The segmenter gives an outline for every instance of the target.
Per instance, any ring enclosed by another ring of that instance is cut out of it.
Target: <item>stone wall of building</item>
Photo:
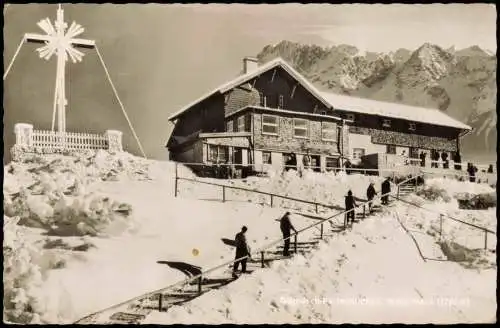
[[[305,153],[308,149],[311,154],[338,155],[337,135],[335,133],[335,141],[328,141],[322,140],[321,129],[321,118],[311,118],[307,119],[309,125],[308,136],[307,138],[294,137],[294,124],[292,115],[284,115],[278,116],[278,135],[271,135],[262,133],[262,114],[258,113],[253,113],[253,140],[255,149],[288,153],[292,152],[299,153]],[[337,123],[333,123],[335,131],[337,127]]]
[[[451,139],[434,136],[428,136],[410,133],[407,133],[385,130],[353,126],[350,126],[350,132],[353,133],[365,135],[370,135],[372,143],[376,144],[393,145],[405,147],[413,147],[421,149],[433,149],[441,151],[447,151],[452,152],[457,151],[457,143],[455,139]]]

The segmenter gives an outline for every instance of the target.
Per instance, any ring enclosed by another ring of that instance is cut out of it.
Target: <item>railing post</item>
[[[174,196],[177,197],[178,193],[178,164],[176,161],[175,166],[175,192]]]
[[[270,194],[270,206],[273,207],[273,194]]]
[[[225,202],[225,186],[222,186],[222,202]]]
[[[323,239],[323,223],[321,223],[320,228],[320,239]]]
[[[198,279],[198,294],[201,294],[202,290],[202,277],[201,275]]]
[[[163,294],[161,293],[159,293],[158,307],[158,311],[161,312],[162,312],[163,304],[162,305],[163,301]]]
[[[297,253],[297,234],[298,236],[297,232],[294,236],[294,251],[296,255]]]
[[[440,240],[442,237],[442,232],[443,216],[445,215],[441,214],[440,215]]]
[[[484,249],[487,250],[487,238],[488,232],[485,230],[484,229],[485,234],[485,238]]]
[[[318,214],[318,203],[315,203],[315,213]]]
[[[366,217],[366,204],[363,204],[363,219],[367,218]]]
[[[264,251],[261,251],[261,268],[264,268],[265,267],[264,262]]]

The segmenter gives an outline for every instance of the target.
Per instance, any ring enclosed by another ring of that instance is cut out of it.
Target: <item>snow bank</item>
[[[383,178],[376,176],[367,176],[355,174],[347,175],[342,172],[336,174],[332,172],[326,173],[318,173],[306,170],[303,177],[299,177],[296,171],[291,170],[281,174],[268,177],[259,177],[255,176],[229,181],[217,179],[205,178],[198,180],[261,191],[333,206],[337,210],[344,209],[344,197],[350,189],[358,199],[366,199],[366,190],[370,182],[375,183],[375,188],[379,192]],[[197,184],[187,181],[179,180],[180,197],[187,197],[207,199],[222,199],[222,192],[221,187]],[[225,200],[270,204],[270,196],[227,188],[225,192]],[[315,206],[278,197],[273,197],[273,206],[278,206],[315,212]],[[319,207],[317,212],[331,212],[331,209]],[[393,191],[396,187],[392,185]]]

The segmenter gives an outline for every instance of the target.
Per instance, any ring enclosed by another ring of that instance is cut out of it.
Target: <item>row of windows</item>
[[[330,168],[334,168],[339,167],[339,162],[338,158],[332,157],[325,157],[326,161],[325,165],[327,169]],[[264,151],[263,153],[262,151],[262,156],[263,164],[273,164],[272,159],[271,152],[268,152]],[[284,164],[286,160],[285,159],[288,154],[283,154],[283,160],[282,164]],[[319,166],[319,163],[311,163],[312,166]]]
[[[262,114],[262,134],[277,135],[279,134],[279,118],[278,116]],[[309,121],[305,119],[293,118],[293,136],[296,138],[309,138]],[[330,122],[321,122],[321,132],[322,140],[329,141],[336,141],[336,127],[334,123]]]

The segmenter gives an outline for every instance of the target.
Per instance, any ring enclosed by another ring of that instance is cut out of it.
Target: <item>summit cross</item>
[[[66,108],[67,102],[65,90],[65,66],[69,56],[74,63],[82,61],[84,54],[74,47],[91,48],[95,48],[95,41],[75,38],[77,36],[84,32],[84,28],[73,21],[68,30],[66,31],[68,25],[64,20],[64,11],[59,3],[57,13],[57,17],[53,26],[49,18],[39,21],[37,25],[46,33],[46,35],[31,33],[26,33],[25,38],[28,42],[45,43],[42,47],[36,49],[40,57],[49,60],[55,54],[57,58],[56,78],[52,122],[52,131],[54,131],[55,117],[57,111],[57,126],[59,134],[63,137],[66,130]]]

